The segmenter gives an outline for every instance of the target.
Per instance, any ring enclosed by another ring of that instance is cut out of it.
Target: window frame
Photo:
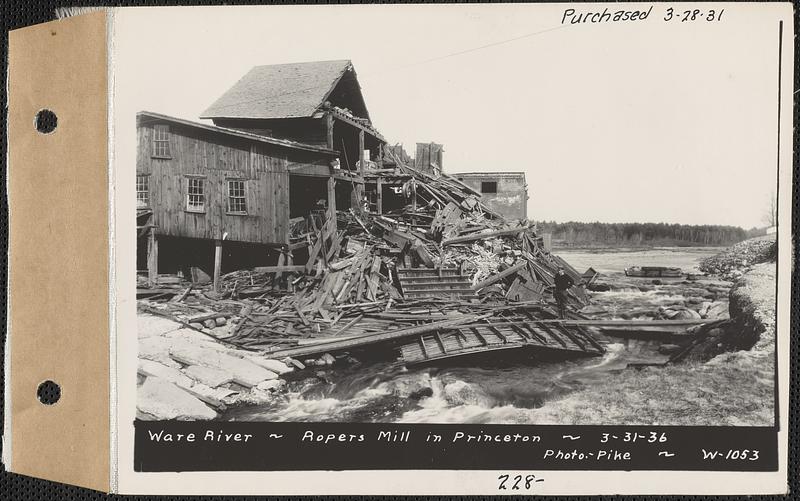
[[[247,180],[243,178],[226,178],[225,183],[226,193],[225,191],[226,199],[226,214],[231,215],[247,215],[248,213]],[[241,195],[232,196],[231,192],[231,183],[241,183]],[[231,202],[235,199],[241,201],[244,210],[241,211],[232,209],[232,205]]]
[[[150,203],[151,199],[150,192],[150,174],[136,173],[136,195],[137,209],[150,208]],[[143,193],[146,195],[146,200],[144,204],[140,206],[140,194]],[[140,180],[144,180],[146,185],[144,190],[140,190]]]
[[[186,180],[185,191],[185,199],[184,208],[186,212],[201,214],[206,213],[208,202],[206,187],[206,182],[207,180],[205,176],[188,175],[184,177]],[[191,195],[198,196],[198,195],[202,196],[202,207],[193,206],[191,203]],[[192,193],[192,181],[201,181],[202,193]]]
[[[162,159],[171,159],[171,146],[170,141],[171,133],[169,124],[155,124],[153,128],[153,146],[152,157]],[[158,148],[161,146],[165,147],[163,151]]]
[[[498,182],[496,181],[481,181],[481,191],[480,189],[481,194],[494,194],[498,193]],[[492,191],[486,191],[483,187],[487,185],[493,185],[494,190]]]

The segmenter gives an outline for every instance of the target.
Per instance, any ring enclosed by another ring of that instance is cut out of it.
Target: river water
[[[631,362],[663,362],[668,358],[657,351],[660,342],[620,338],[600,339],[608,351],[601,357],[553,360],[527,353],[515,355],[514,359],[481,358],[455,361],[449,365],[406,369],[392,362],[377,362],[320,372],[315,376],[288,382],[289,391],[266,405],[240,407],[229,410],[222,418],[231,420],[287,421],[406,422],[449,423],[536,423],[536,411],[551,401],[569,393],[592,385],[603,384],[610,372],[623,370]],[[600,318],[618,318],[614,305],[623,305],[626,310],[636,307],[646,310],[684,300],[676,285],[642,291],[635,287],[625,287],[624,267],[653,265],[681,267],[686,272],[697,272],[696,267],[700,260],[720,251],[714,248],[657,248],[643,251],[607,250],[590,251],[567,250],[556,252],[580,272],[591,266],[610,282],[619,281],[621,286],[610,292],[591,293],[594,305],[586,311],[595,311]]]

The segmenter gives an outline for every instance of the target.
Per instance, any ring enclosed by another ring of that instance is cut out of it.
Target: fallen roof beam
[[[472,286],[472,289],[476,291],[485,287],[493,284],[524,269],[528,261],[522,260],[520,262],[503,271],[484,280]]]
[[[522,226],[517,228],[476,233],[470,235],[457,237],[443,240],[441,245],[449,245],[496,237],[501,236],[518,234],[529,229],[529,226]]]

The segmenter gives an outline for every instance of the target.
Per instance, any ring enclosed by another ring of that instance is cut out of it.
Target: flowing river
[[[222,417],[229,420],[466,423],[536,423],[536,411],[551,401],[587,386],[603,384],[610,371],[623,371],[630,362],[662,362],[669,358],[658,351],[661,341],[609,337],[601,340],[608,351],[601,357],[562,359],[545,359],[529,353],[516,355],[512,360],[505,354],[499,362],[497,353],[489,357],[456,360],[445,366],[406,369],[391,362],[368,363],[318,372],[316,376],[288,382],[289,391],[269,404],[232,408]],[[611,291],[590,293],[593,303],[583,311],[596,318],[646,318],[661,308],[727,296],[726,289],[717,284],[707,290],[679,279],[655,281],[648,279],[631,280],[624,276],[623,268],[630,266],[678,266],[688,273],[696,273],[699,261],[718,252],[718,248],[656,248],[648,250],[564,250],[556,252],[580,272],[591,266],[603,275],[603,280],[614,285]]]

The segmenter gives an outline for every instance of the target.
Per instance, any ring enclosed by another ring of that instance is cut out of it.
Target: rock
[[[190,326],[191,327],[198,330],[202,330],[204,326],[203,325],[203,324],[196,322],[194,322],[189,324]]]
[[[178,368],[170,367],[158,362],[146,359],[140,359],[138,365],[138,373],[148,377],[157,377],[176,384],[184,386],[190,386],[194,383],[190,378],[183,374]]]
[[[429,387],[425,387],[415,391],[409,394],[409,398],[413,400],[419,400],[423,398],[433,396],[433,389]]]
[[[693,310],[689,309],[681,309],[679,310],[665,310],[664,315],[667,319],[674,320],[684,320],[699,319],[701,318],[700,314]]]
[[[137,333],[139,338],[161,335],[167,332],[181,328],[180,324],[172,320],[154,315],[137,315]]]
[[[247,356],[246,359],[266,369],[276,373],[280,375],[288,373],[293,371],[293,368],[282,362],[277,360],[264,358],[256,356]]]
[[[232,382],[234,378],[232,373],[216,368],[199,365],[192,365],[185,368],[183,372],[189,377],[196,381],[213,388]]]
[[[286,381],[279,379],[273,379],[275,380],[264,381],[260,383],[256,386],[257,389],[263,391],[278,391],[282,389],[282,388],[286,386]]]
[[[141,414],[156,420],[183,420],[188,421],[216,419],[217,413],[196,397],[168,381],[156,376],[149,376],[137,391],[137,411]]]
[[[708,310],[712,303],[713,302],[705,301],[703,302],[702,302],[699,310],[698,311],[702,318],[706,318]]]
[[[215,320],[215,326],[220,327],[226,325],[227,321],[225,317],[217,317]]]
[[[288,357],[282,361],[288,366],[291,366],[295,367],[300,370],[301,370],[305,369],[305,365],[301,362],[297,360]]]
[[[248,360],[232,356],[210,348],[195,346],[188,343],[176,343],[170,348],[170,356],[177,361],[189,365],[201,365],[226,371],[232,373],[234,382],[247,387],[252,387],[263,381],[278,378],[277,374],[261,367]]]
[[[329,353],[325,353],[321,358],[325,365],[333,365],[336,361],[336,359]]]
[[[679,352],[682,349],[681,346],[674,344],[663,344],[658,347],[658,352],[662,354],[669,355]]]
[[[711,304],[708,309],[706,314],[706,318],[728,318],[728,303],[726,302],[718,301]]]
[[[215,319],[207,319],[202,323],[205,328],[212,329],[216,327],[217,325]]]
[[[207,404],[217,409],[223,409],[228,405],[233,404],[239,392],[225,388],[212,388],[201,383],[196,383],[189,387],[183,387],[181,388]]]
[[[173,341],[162,336],[153,336],[139,339],[139,356],[140,360],[144,359],[158,362],[169,367],[180,369],[181,365],[169,357],[169,349]]]
[[[699,305],[703,303],[703,298],[699,297],[691,297],[686,300],[686,303],[694,305]]]
[[[654,285],[662,285],[662,281],[658,279],[655,279],[650,282]]]

